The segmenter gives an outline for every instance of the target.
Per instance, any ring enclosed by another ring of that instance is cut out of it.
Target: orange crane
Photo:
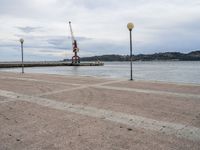
[[[71,23],[69,20],[69,24],[71,35],[72,43],[72,47],[74,54],[74,56],[72,58],[72,63],[80,63],[80,58],[77,54],[79,51],[79,49],[77,45],[77,41],[75,39],[72,28]]]

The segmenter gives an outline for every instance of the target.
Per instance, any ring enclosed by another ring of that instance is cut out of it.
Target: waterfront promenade
[[[49,150],[121,150],[127,149],[148,150],[164,149],[197,150],[200,148],[200,85],[179,84],[143,81],[133,81],[92,77],[51,75],[43,74],[25,74],[5,72],[0,72],[0,150],[38,150],[42,149]]]

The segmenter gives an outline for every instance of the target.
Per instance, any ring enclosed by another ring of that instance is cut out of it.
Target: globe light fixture
[[[130,23],[127,24],[127,27],[130,32],[130,79],[132,82],[133,78],[133,77],[132,73],[133,75],[132,71],[133,73],[132,68],[132,60],[133,62],[132,57],[132,29],[134,28],[134,24],[130,22]]]
[[[24,40],[22,37],[19,41],[21,41],[19,42],[23,44]]]
[[[130,23],[127,24],[127,29],[128,27],[129,31],[132,31],[133,27],[134,29],[134,24],[130,22]]]

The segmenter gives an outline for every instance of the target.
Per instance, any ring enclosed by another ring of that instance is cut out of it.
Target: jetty
[[[148,150],[163,149],[163,150],[174,149],[187,150],[185,149],[195,150],[199,149],[200,145],[200,85],[192,84],[184,84],[135,80],[131,81],[124,79],[109,79],[96,77],[74,76],[39,74],[33,74],[27,73],[23,74],[0,71],[0,150],[12,149],[19,150],[28,150],[43,149],[52,150],[57,149],[61,150],[72,149],[76,150],[83,149],[108,150],[115,149],[119,150],[126,149]]]
[[[74,63],[63,61],[40,61],[36,62],[32,61],[34,62],[24,62],[24,67],[40,67],[55,66],[103,66],[104,64],[105,63],[99,62],[88,62]],[[22,67],[22,63],[20,62],[0,62],[0,68],[9,68]]]

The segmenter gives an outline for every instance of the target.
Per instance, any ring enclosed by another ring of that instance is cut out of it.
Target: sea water
[[[172,82],[187,83],[200,84],[200,61],[140,61],[136,62],[133,62],[133,79],[140,80],[146,80],[161,81]],[[127,79],[127,81],[130,77],[130,63],[128,62],[104,62],[104,66],[69,66],[47,67],[35,67],[25,68],[25,72],[32,73],[36,73],[57,74],[63,75],[86,76],[91,76],[111,78]],[[7,69],[0,69],[0,71],[4,71],[19,72],[21,71],[21,68],[9,68]]]

